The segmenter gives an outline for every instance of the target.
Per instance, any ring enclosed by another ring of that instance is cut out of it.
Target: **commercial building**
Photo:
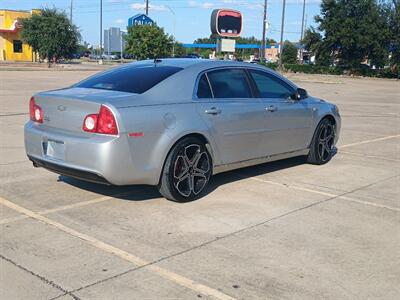
[[[111,27],[108,29],[104,30],[104,51],[106,54],[116,52],[123,52],[125,48],[125,41],[124,36],[127,34],[119,29],[121,28]]]
[[[16,10],[4,10],[0,9],[0,61],[34,61],[34,55],[31,47],[27,44],[23,43],[20,36],[21,26],[20,19],[30,17],[33,13],[37,13],[41,10],[24,11]]]

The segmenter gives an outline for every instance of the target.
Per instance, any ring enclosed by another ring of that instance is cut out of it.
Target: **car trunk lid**
[[[34,96],[35,100],[35,103],[41,107],[43,111],[43,126],[67,131],[83,133],[82,127],[85,117],[90,114],[94,114],[98,113],[102,104],[111,104],[116,103],[120,100],[128,97],[132,97],[132,94],[121,92],[83,88],[67,88],[69,89],[64,89],[40,93]]]

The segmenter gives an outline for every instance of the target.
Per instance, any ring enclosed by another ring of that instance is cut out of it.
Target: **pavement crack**
[[[15,116],[28,115],[28,113],[10,113],[8,114],[0,114],[0,117],[6,117]]]
[[[57,289],[63,293],[62,296],[67,295],[71,296],[73,299],[78,300],[82,300],[71,292],[65,289],[53,281],[48,279],[47,278],[32,271],[24,267],[10,259],[0,254],[0,258],[1,258],[11,264],[20,269],[33,276],[37,278],[48,285],[52,286],[53,288]]]

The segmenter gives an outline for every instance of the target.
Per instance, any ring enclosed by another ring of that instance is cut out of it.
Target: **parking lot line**
[[[248,179],[251,179],[260,182],[267,183],[272,185],[276,185],[284,187],[303,191],[321,195],[333,198],[341,199],[361,204],[366,205],[382,208],[395,211],[400,211],[400,208],[385,205],[379,204],[373,202],[365,201],[342,195],[335,194],[321,191],[293,185],[286,184],[268,180],[261,179],[256,177],[252,177]]]
[[[381,141],[400,137],[400,134],[396,135],[393,135],[387,136],[380,138],[379,138],[368,140],[358,142],[345,145],[338,147],[338,149],[342,149],[345,148],[359,145],[369,143]]]
[[[70,235],[80,239],[105,252],[109,253],[134,264],[139,267],[143,267],[164,278],[179,285],[213,298],[224,300],[233,300],[236,299],[222,292],[194,281],[190,279],[161,267],[157,266],[130,253],[106,243],[86,234],[79,232],[60,223],[20,206],[10,201],[0,197],[0,204],[5,206],[31,218],[56,228]]]
[[[117,197],[120,197],[128,195],[133,192],[124,192],[126,193],[121,193],[108,196],[105,196],[89,200],[76,203],[62,206],[51,209],[48,209],[37,212],[36,213],[40,215],[46,215],[48,214],[62,211],[79,207],[85,206],[102,202],[109,200],[111,200]],[[26,219],[30,217],[28,215],[23,214],[21,215],[0,220],[0,225],[10,223],[16,221]]]
[[[400,159],[396,159],[381,157],[380,156],[368,155],[361,153],[357,153],[345,151],[340,151],[340,154],[344,154],[357,156],[369,158],[382,160],[394,162],[400,162]]]

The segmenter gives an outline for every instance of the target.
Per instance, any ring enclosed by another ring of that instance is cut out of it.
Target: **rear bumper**
[[[86,171],[76,169],[64,166],[44,160],[38,159],[28,155],[28,157],[32,162],[35,167],[42,167],[46,169],[55,173],[67,176],[76,178],[82,180],[100,184],[111,185],[105,178],[100,175]]]
[[[117,185],[142,184],[155,184],[158,180],[155,175],[145,170],[138,169],[138,164],[134,162],[127,135],[121,133],[119,136],[115,136],[81,133],[72,133],[39,125],[29,121],[25,126],[24,131],[26,153],[31,161],[39,167],[43,167],[56,173],[65,175],[88,181],[99,183]],[[56,158],[46,153],[49,141],[56,141],[62,143],[64,148],[62,158]]]

